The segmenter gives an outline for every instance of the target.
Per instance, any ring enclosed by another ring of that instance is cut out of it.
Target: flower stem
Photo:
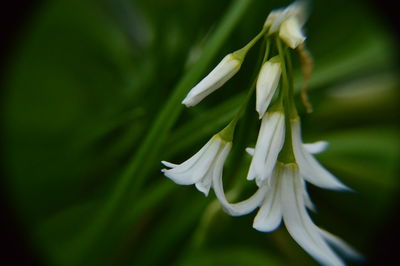
[[[292,144],[291,123],[291,118],[293,111],[297,113],[294,104],[294,96],[293,81],[291,65],[290,58],[287,58],[287,51],[285,51],[281,41],[279,37],[276,37],[276,42],[281,63],[282,75],[282,85],[280,97],[282,99],[285,115],[285,140],[284,145],[279,155],[278,160],[284,163],[296,162],[295,161]]]
[[[248,51],[252,48],[259,39],[265,35],[267,29],[265,28],[263,28],[253,39],[242,48],[238,50],[233,53],[234,56],[240,58],[238,59],[243,60]]]
[[[246,96],[245,100],[242,104],[237,114],[234,119],[238,120],[243,114],[245,110],[247,105],[251,98],[254,92],[256,85],[258,74],[257,70],[256,72],[255,70],[255,74],[253,78],[252,77],[252,82],[248,92]],[[258,70],[262,64],[267,61],[268,57],[269,57],[270,47],[270,40],[268,39],[267,38],[265,42],[265,46],[264,55],[262,61],[257,62],[256,66]]]
[[[226,141],[232,141],[236,125],[238,121],[243,115],[250,100],[254,92],[256,86],[257,78],[258,74],[255,74],[253,78],[247,94],[245,100],[244,100],[235,116],[232,120],[223,130],[218,133],[219,136]],[[262,57],[262,61],[260,61],[256,64],[257,68],[258,69],[260,65],[261,65],[268,59],[270,50],[270,40],[266,38],[265,46],[265,50],[260,51],[265,55]],[[261,56],[258,57],[261,58]],[[254,72],[257,73],[259,72]]]

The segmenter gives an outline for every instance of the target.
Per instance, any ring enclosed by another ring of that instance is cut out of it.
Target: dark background
[[[33,247],[29,246],[26,240],[26,233],[18,220],[6,193],[7,187],[2,187],[3,192],[0,199],[0,208],[1,212],[0,223],[1,259],[0,264],[5,265],[42,265]],[[6,67],[15,44],[18,40],[23,29],[40,5],[42,1],[21,1],[17,1],[18,5],[9,1],[6,4],[2,3],[1,25],[2,25],[1,58],[0,62],[2,70]],[[367,265],[390,265],[391,262],[398,261],[398,240],[400,237],[400,206],[398,200],[392,216],[387,224],[383,224],[375,242],[376,247],[375,254],[371,255],[371,260],[367,262]],[[382,18],[397,34],[399,27],[396,10],[395,2],[386,0],[384,1],[370,1]]]

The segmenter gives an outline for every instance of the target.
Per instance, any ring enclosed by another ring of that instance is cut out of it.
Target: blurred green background
[[[176,185],[160,173],[162,159],[178,163],[189,157],[230,120],[245,94],[255,68],[258,46],[252,50],[239,73],[221,89],[194,108],[184,109],[180,102],[192,86],[197,82],[226,54],[243,46],[259,31],[271,9],[287,5],[290,1],[240,0],[235,1],[133,0],[66,0],[43,2],[23,27],[6,68],[3,107],[3,150],[6,194],[16,212],[28,244],[44,265],[256,265],[317,265],[291,238],[283,227],[270,234],[259,233],[251,227],[255,213],[234,219],[221,211],[212,192],[207,198],[192,186],[186,187]],[[315,112],[307,116],[299,103],[305,141],[326,140],[330,142],[329,149],[318,157],[322,163],[345,183],[354,189],[357,193],[342,193],[327,191],[310,186],[309,190],[318,210],[312,217],[316,224],[343,238],[370,259],[374,256],[383,232],[395,213],[398,192],[399,130],[395,120],[398,115],[399,84],[395,35],[372,5],[362,0],[312,1],[309,20],[306,26],[307,44],[315,59],[315,71],[311,83],[310,96]],[[249,107],[235,137],[234,148],[225,168],[224,182],[232,200],[244,199],[256,188],[244,180],[249,163],[243,147],[254,145],[258,130],[257,115],[253,107]]]

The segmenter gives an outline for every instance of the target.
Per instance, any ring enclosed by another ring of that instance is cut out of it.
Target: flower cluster
[[[306,20],[305,3],[298,1],[285,8],[272,11],[267,18],[261,32],[243,48],[225,56],[213,70],[190,91],[182,103],[189,107],[197,104],[210,94],[219,88],[238,72],[247,53],[260,38],[265,38],[265,55],[254,86],[250,90],[249,95],[256,91],[256,110],[261,121],[260,129],[255,147],[245,149],[252,157],[246,180],[257,182],[258,189],[249,199],[236,203],[230,203],[225,196],[222,179],[224,165],[232,146],[235,125],[241,116],[241,110],[225,128],[210,139],[203,148],[186,161],[178,165],[163,161],[162,163],[169,169],[162,169],[163,174],[180,185],[193,185],[207,196],[212,187],[216,196],[226,213],[235,216],[245,215],[259,208],[253,223],[253,229],[264,232],[270,232],[276,229],[283,221],[289,233],[298,244],[316,260],[324,265],[343,265],[343,260],[331,249],[331,245],[351,257],[360,257],[354,250],[337,237],[314,225],[306,209],[315,210],[306,188],[307,182],[322,188],[336,190],[350,190],[319,163],[312,154],[321,153],[327,147],[327,143],[322,141],[306,144],[302,142],[300,121],[294,101],[294,94],[290,50],[304,50],[305,35],[302,28]],[[243,106],[248,104],[249,96]]]

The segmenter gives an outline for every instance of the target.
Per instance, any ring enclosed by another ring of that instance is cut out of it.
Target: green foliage
[[[179,162],[185,160],[231,120],[245,96],[256,59],[256,52],[251,51],[238,74],[222,88],[194,108],[184,109],[180,103],[189,89],[227,53],[239,49],[259,31],[269,11],[288,2],[252,0],[221,1],[143,0],[65,1],[45,1],[22,32],[13,52],[5,80],[6,96],[4,103],[4,144],[7,189],[31,242],[44,262],[50,265],[235,265],[309,265],[310,259],[280,231],[269,235],[257,232],[251,228],[252,216],[232,219],[221,212],[212,193],[206,198],[192,187],[177,186],[160,173],[162,159]],[[315,60],[315,72],[311,82],[310,97],[315,109],[313,114],[304,116],[304,138],[311,141],[326,139],[331,143],[327,153],[319,155],[322,163],[359,193],[349,195],[328,192],[312,188],[311,193],[319,209],[318,224],[339,235],[366,254],[374,248],[373,240],[388,219],[399,183],[396,174],[399,151],[398,129],[394,123],[399,85],[391,33],[362,0],[341,1],[315,1],[307,26],[308,44]],[[253,187],[237,190],[247,170],[248,162],[234,146],[234,154],[228,163],[225,178],[228,189],[233,188],[235,198],[243,198]],[[236,140],[240,148],[254,144],[258,126],[255,110],[248,110]],[[354,223],[362,225],[353,230]]]

